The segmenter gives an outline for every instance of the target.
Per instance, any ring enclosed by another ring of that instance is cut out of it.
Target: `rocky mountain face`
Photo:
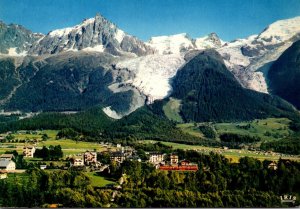
[[[32,45],[32,44],[38,40],[44,36],[41,34],[32,33],[31,31],[19,25],[15,24],[11,24],[7,25],[1,21],[0,22],[0,54],[17,55],[26,55],[27,52]]]
[[[107,87],[114,82],[120,72],[112,67],[111,63],[115,62],[115,57],[107,53],[103,54],[82,52],[78,53],[70,52],[66,52],[62,54],[42,59],[32,58],[24,60],[23,64],[17,67],[14,64],[13,59],[5,59],[1,60],[0,72],[3,76],[0,85],[1,92],[3,96],[2,101],[2,108],[6,111],[22,110],[26,112],[53,111],[71,111],[82,110],[99,104],[107,109],[111,108],[118,113],[114,113],[119,117],[125,115],[128,111],[132,112],[131,107],[132,100],[138,100],[142,97],[136,89],[127,87],[127,89],[121,92],[113,92]],[[13,94],[8,94],[15,89]],[[127,73],[123,73],[125,78]],[[141,103],[144,104],[144,98]]]
[[[81,50],[90,51],[107,52],[114,55],[121,55],[127,53],[140,56],[143,55],[152,54],[153,50],[138,39],[125,33],[124,31],[120,30],[117,26],[98,14],[94,18],[86,19],[80,24],[73,27],[62,29],[52,31],[46,35],[43,39],[35,43],[29,51],[29,54],[35,54],[39,55],[50,54],[56,54],[65,51],[76,51]]]
[[[275,94],[285,99],[295,106],[300,110],[300,84],[299,86],[300,78],[300,41],[297,41],[282,54],[271,66],[267,76],[269,84],[269,91],[273,94]]]

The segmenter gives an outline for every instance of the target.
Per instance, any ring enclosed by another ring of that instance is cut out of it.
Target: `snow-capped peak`
[[[88,51],[107,52],[116,55],[128,54],[133,56],[138,55],[144,55],[153,53],[153,50],[147,46],[141,41],[134,37],[127,34],[116,26],[116,25],[105,18],[98,14],[94,18],[90,18],[85,20],[81,23],[72,27],[65,28],[52,31],[49,33],[35,45],[34,45],[29,53],[38,55],[47,54],[56,54],[65,51],[76,51],[83,50]]]
[[[195,39],[191,38],[187,33],[180,33],[182,34],[178,34],[167,36],[161,36],[153,37],[146,43],[153,48],[160,54],[178,54],[189,51],[195,49],[195,50],[200,49],[200,50],[204,49],[213,48],[219,48],[226,43],[219,38],[216,33],[211,33],[206,36]]]
[[[216,48],[218,48],[225,44],[225,42],[220,39],[216,33],[210,33],[209,35],[202,37],[198,38],[195,40],[195,44],[198,50],[199,49]]]
[[[186,51],[195,47],[193,41],[194,40],[189,37],[189,35],[185,33],[180,33],[182,34],[178,34],[167,36],[161,36],[153,37],[146,43],[149,45],[153,48],[160,54],[179,54],[182,52]]]
[[[300,16],[293,18],[284,20],[280,20],[275,22],[267,27],[263,32],[259,34],[258,39],[265,42],[265,44],[275,44],[286,41],[290,39],[296,34],[300,33]]]

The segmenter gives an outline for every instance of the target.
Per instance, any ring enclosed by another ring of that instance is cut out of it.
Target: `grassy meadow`
[[[65,156],[71,155],[75,155],[87,151],[87,150],[92,151],[96,150],[97,151],[102,151],[106,149],[107,148],[98,143],[90,142],[75,141],[70,139],[56,139],[56,136],[58,132],[57,130],[45,130],[41,131],[30,131],[30,133],[27,131],[20,131],[11,134],[14,136],[15,140],[22,140],[33,141],[33,140],[37,141],[36,144],[37,148],[41,148],[45,146],[49,147],[50,145],[54,146],[59,145],[62,147],[63,152]],[[22,152],[23,146],[27,143],[13,142],[8,142],[6,143],[0,143],[0,154],[7,152],[5,151],[10,151],[17,150],[20,155]],[[42,140],[42,138],[43,134],[47,134],[49,138],[45,141]],[[2,134],[3,137],[6,134]]]
[[[248,135],[252,136],[259,137],[264,141],[277,140],[288,136],[294,132],[289,129],[290,120],[286,118],[266,118],[268,119],[255,120],[247,122],[227,123],[209,123],[216,131],[218,135],[225,133],[232,133],[244,135]],[[204,123],[185,123],[183,124],[179,124],[176,126],[185,132],[198,137],[204,137],[202,133],[198,128],[199,125],[206,124]]]

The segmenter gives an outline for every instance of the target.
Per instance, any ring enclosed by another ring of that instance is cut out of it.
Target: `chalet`
[[[2,154],[1,156],[0,154],[0,159],[13,160],[15,158],[13,154]]]
[[[23,149],[23,153],[24,157],[26,157],[33,158],[35,151],[36,150],[34,146],[24,146]]]
[[[77,158],[73,160],[73,166],[77,167],[78,166],[84,166],[84,160],[80,158]]]
[[[179,159],[178,155],[174,154],[171,154],[170,157],[170,164],[173,165],[178,164],[179,160]]]
[[[16,169],[16,165],[15,162],[14,162],[11,160],[1,159],[0,162],[0,170],[11,171]]]
[[[85,152],[84,155],[84,163],[87,165],[95,164],[97,161],[97,153],[95,152]]]
[[[153,153],[149,153],[149,162],[153,164],[158,164],[162,162],[163,160],[164,162],[165,154],[158,153],[156,152],[151,152]]]
[[[122,163],[124,163],[122,162],[126,159],[126,155],[122,152],[118,151],[116,152],[112,152],[110,155],[110,160],[115,162]]]
[[[269,169],[273,170],[277,170],[278,167],[276,162],[271,162],[268,166]]]

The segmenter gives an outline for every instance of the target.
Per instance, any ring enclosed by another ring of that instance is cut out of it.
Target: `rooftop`
[[[13,158],[15,156],[12,154],[2,154],[1,156],[0,154],[0,158]]]
[[[0,160],[0,167],[6,167],[12,162],[14,161],[6,160],[2,160],[4,159]]]

